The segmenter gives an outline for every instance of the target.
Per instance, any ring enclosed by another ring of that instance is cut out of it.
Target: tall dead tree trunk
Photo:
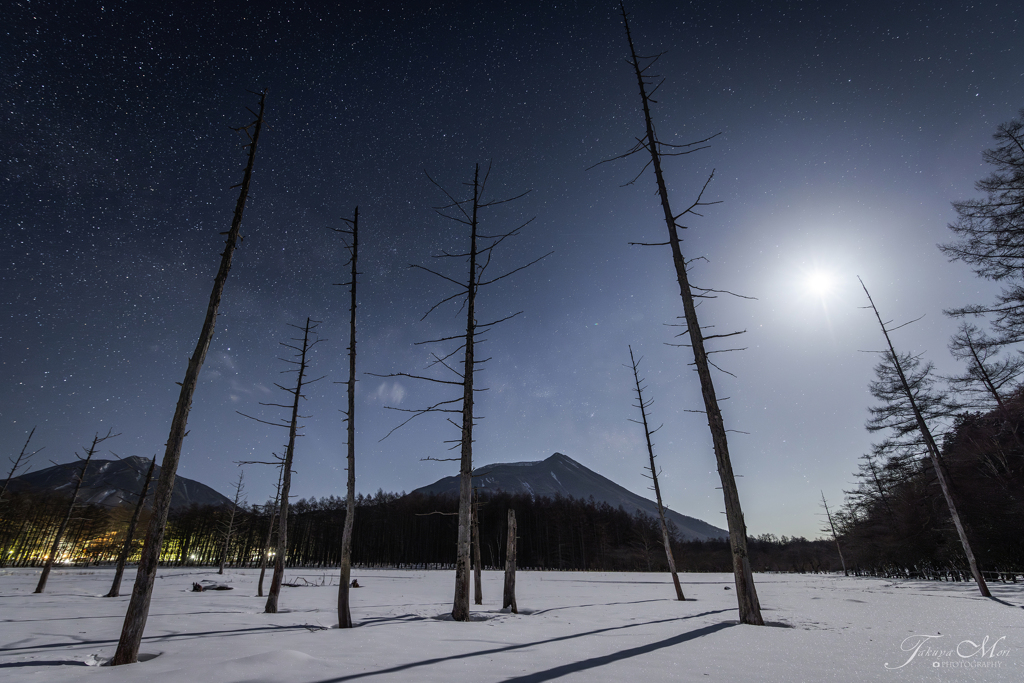
[[[97,432],[91,444],[88,448],[65,514],[62,519],[52,542],[51,549],[44,565],[36,588],[33,593],[43,593],[52,567],[57,557],[63,537],[72,516],[79,492],[83,483],[89,462],[95,453],[98,445],[103,442],[116,436],[109,431],[106,435],[101,438]]]
[[[502,609],[511,608],[511,613],[518,613],[515,590],[516,554],[517,524],[514,509],[508,509],[508,532],[506,550],[506,557]]]
[[[677,230],[682,227],[676,221],[683,216],[694,213],[694,209],[705,204],[702,200],[704,189],[688,209],[674,215],[670,204],[662,169],[662,157],[668,154],[661,150],[662,143],[657,139],[650,109],[651,101],[645,71],[653,64],[653,60],[642,68],[633,42],[624,6],[620,5],[630,51],[630,61],[636,76],[647,130],[635,151],[646,149],[650,154],[665,222],[684,311],[685,322],[701,387],[704,404],[723,490],[740,621],[745,624],[764,625],[748,555],[746,538],[747,534],[729,452],[727,434],[712,379],[705,341],[719,335],[704,337],[700,325]]]
[[[655,491],[664,548],[676,594],[677,600],[684,601],[685,597],[678,576],[671,546],[671,541],[666,520],[658,478],[653,449],[652,436],[660,427],[654,430],[650,429],[647,417],[647,409],[653,404],[653,400],[644,401],[642,381],[638,373],[638,366],[639,362],[634,356],[630,345],[631,367],[634,377],[638,403],[634,406],[640,409],[642,421],[630,420],[643,426],[649,459],[649,470]]]
[[[228,232],[220,266],[213,285],[204,322],[194,352],[189,361],[172,421],[153,502],[153,511],[140,559],[137,576],[116,652],[110,665],[136,663],[147,618],[164,537],[173,488],[190,410],[200,371],[213,337],[220,304],[236,246],[240,239],[240,228],[245,205],[249,190],[258,142],[263,123],[266,93],[265,89],[259,96],[259,105],[254,122],[237,130],[245,133],[249,139],[247,163],[231,227]]]
[[[482,575],[480,541],[479,516],[479,498],[475,487],[473,491],[472,523],[472,533],[474,581],[474,604],[482,605]]]
[[[244,470],[240,472],[237,482],[235,485],[235,493],[230,512],[229,517],[224,533],[225,537],[220,560],[218,574],[223,575],[229,552],[231,540],[235,530],[235,520],[244,490],[243,480],[244,474]]]
[[[870,307],[875,314],[887,343],[894,367],[897,373],[918,427],[923,438],[949,511],[967,559],[972,574],[978,586],[980,593],[985,597],[992,597],[977,564],[965,526],[961,519],[956,502],[951,479],[936,443],[924,418],[908,382],[901,363],[892,343],[888,330],[863,281],[858,278],[869,301]]]
[[[279,468],[279,478],[268,525],[267,533],[263,549],[261,560],[260,574],[258,584],[258,597],[263,597],[263,583],[273,535],[273,529],[280,503],[280,496],[283,473],[283,468]]]
[[[308,353],[321,339],[310,340],[310,334],[316,331],[317,323],[308,317],[304,327],[292,326],[303,330],[303,336],[300,347],[281,342],[284,347],[294,350],[298,359],[294,361],[285,359],[285,362],[296,365],[296,369],[284,372],[298,372],[294,389],[287,388],[277,383],[277,387],[293,395],[293,403],[289,405],[260,403],[263,405],[290,408],[291,414],[290,421],[284,423],[270,422],[253,418],[262,423],[288,429],[288,440],[282,466],[277,545],[274,569],[264,613],[276,613],[284,574],[288,544],[288,533],[289,499],[292,466],[296,440],[300,428],[298,421],[300,416],[298,412],[300,400],[304,397],[302,393],[303,387],[322,379],[306,380],[305,376],[308,369]]]
[[[347,431],[347,479],[346,512],[342,536],[338,601],[339,628],[353,628],[350,604],[351,560],[355,510],[355,424],[356,344],[357,285],[358,269],[358,230],[359,210],[356,206],[352,220],[342,219],[351,226],[351,230],[338,230],[344,234],[351,236],[351,245],[346,245],[350,254],[349,267],[350,310],[349,331],[350,341],[348,349],[349,375],[346,383],[347,393],[347,407],[344,412]]]
[[[821,491],[823,505],[828,519],[832,535],[837,548],[837,550],[845,576],[849,576],[838,539],[838,535],[823,492]]]
[[[466,328],[464,344],[461,451],[460,466],[458,527],[455,592],[452,615],[455,621],[465,621],[469,619],[469,592],[472,492],[472,452],[474,417],[474,393],[476,324],[475,311],[477,287],[478,227],[478,214],[480,199],[479,166],[477,164],[474,176],[470,227],[471,231],[466,312]]]
[[[435,353],[430,366],[439,365],[457,376],[458,380],[445,380],[406,373],[394,373],[377,377],[407,377],[461,388],[461,397],[443,401],[422,409],[392,409],[412,413],[411,417],[393,430],[389,435],[416,417],[430,413],[461,414],[461,425],[449,418],[449,422],[460,429],[460,438],[452,441],[452,449],[460,448],[459,501],[455,587],[452,616],[455,621],[469,621],[470,603],[472,488],[472,458],[474,418],[475,368],[488,359],[476,360],[477,337],[496,325],[520,314],[516,313],[488,323],[479,323],[476,318],[477,293],[480,288],[495,283],[540,261],[550,253],[488,280],[484,276],[492,258],[494,249],[505,240],[518,234],[530,221],[507,233],[483,236],[479,232],[479,211],[485,208],[515,200],[527,193],[508,199],[485,202],[483,198],[490,170],[481,179],[479,163],[475,167],[470,198],[458,201],[440,185],[433,183],[450,199],[450,204],[436,209],[440,215],[468,227],[470,231],[469,250],[462,253],[443,253],[440,258],[465,258],[469,269],[465,283],[424,266],[412,265],[457,286],[457,291],[434,305],[423,318],[447,302],[459,300],[466,311],[465,334],[420,342],[424,344],[461,340],[461,345],[455,351],[442,355]],[[462,367],[447,361],[459,351],[463,353]]]
[[[119,597],[119,592],[125,565],[130,554],[135,534],[136,528],[142,512],[155,469],[156,461],[156,456],[154,456],[149,467],[142,486],[138,495],[138,499],[126,532],[125,541],[119,554],[111,589],[105,597]]]

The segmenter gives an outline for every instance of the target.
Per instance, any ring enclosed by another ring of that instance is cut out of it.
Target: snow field
[[[262,614],[264,599],[256,597],[257,570],[227,570],[223,577],[208,569],[166,568],[159,572],[139,664],[120,667],[96,666],[113,656],[128,598],[104,599],[113,575],[110,569],[55,570],[44,595],[32,595],[39,569],[0,570],[0,681],[204,683],[290,683],[506,681],[518,683],[565,682],[750,681],[1023,681],[1024,670],[1024,584],[991,584],[996,600],[981,599],[972,584],[896,581],[828,575],[754,575],[767,627],[739,626],[731,574],[682,574],[686,603],[676,602],[668,575],[630,573],[518,572],[517,581],[518,616],[500,611],[502,573],[484,571],[484,605],[473,605],[473,622],[457,623],[449,618],[455,574],[449,571],[354,570],[353,575],[363,587],[351,590],[356,629],[336,630],[337,585],[284,587],[278,615]],[[297,569],[286,572],[286,581],[336,582],[335,572]],[[193,581],[232,585],[235,590],[192,593]],[[128,571],[121,592],[130,593],[135,571]]]

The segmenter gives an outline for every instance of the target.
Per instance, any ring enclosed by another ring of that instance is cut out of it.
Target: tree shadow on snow
[[[567,605],[539,610],[532,611],[520,609],[521,613],[538,615],[557,610],[604,606],[639,604],[653,602],[664,602],[668,599],[658,598],[660,599],[650,599],[634,601],[585,604],[579,604]]]
[[[209,636],[220,636],[229,637],[246,635],[253,632],[303,629],[308,630],[322,630],[323,627],[306,624],[288,625],[290,626],[278,625],[262,626],[240,629],[229,629],[213,631],[171,633],[144,637],[143,642],[150,644],[160,642],[165,642],[198,638]],[[3,651],[8,654],[25,651],[86,646],[91,647],[95,646],[114,645],[118,643],[118,639],[89,640],[67,636],[74,639],[69,641],[47,643],[14,647],[5,647]]]
[[[73,660],[28,660],[30,661],[18,662],[0,663],[0,669],[31,667],[54,666],[87,666],[84,662]]]
[[[668,647],[699,638],[736,625],[735,621],[711,625],[648,644],[597,657],[570,663],[542,671],[506,679],[503,683],[540,683],[561,677],[573,673],[584,671],[634,657],[644,655]]]
[[[590,636],[650,625],[675,622],[727,612],[736,611],[732,608],[704,612],[697,614],[599,629],[547,639],[442,657],[433,658],[378,670],[369,671],[320,680],[316,683],[342,683],[366,677],[389,674],[445,662],[503,653]],[[616,661],[640,655],[659,649],[704,636],[735,625],[739,622],[729,621],[701,628],[654,643],[625,650],[613,654],[565,665],[548,670],[509,680],[519,683],[544,681],[562,676],[575,671],[581,671]]]

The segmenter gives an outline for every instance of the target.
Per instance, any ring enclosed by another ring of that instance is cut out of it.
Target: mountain
[[[150,460],[136,456],[132,456],[119,460],[92,460],[88,466],[82,488],[79,493],[79,502],[112,507],[123,503],[134,505],[148,470]],[[65,491],[69,496],[73,491],[76,479],[81,469],[81,462],[75,461],[32,472],[10,480],[11,490]],[[175,479],[172,495],[171,509],[176,510],[195,505],[231,506],[232,501],[206,485],[179,475]],[[161,469],[157,464],[148,497],[151,501]]]
[[[494,493],[500,491],[512,494],[525,493],[535,497],[554,497],[558,495],[586,500],[592,496],[597,502],[606,502],[613,507],[621,507],[631,514],[639,510],[657,518],[657,504],[628,490],[582,465],[564,454],[556,453],[543,461],[490,464],[474,470],[474,483],[480,493]],[[688,540],[723,539],[728,537],[728,532],[697,519],[667,509],[665,518],[674,523],[681,537]],[[444,477],[433,484],[414,490],[411,495],[416,493],[458,496],[459,476]]]

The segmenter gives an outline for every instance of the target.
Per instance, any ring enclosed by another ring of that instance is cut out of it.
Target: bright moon
[[[809,292],[819,296],[824,296],[828,294],[833,290],[835,283],[835,278],[829,273],[824,271],[816,270],[808,274],[805,279],[805,286]]]

